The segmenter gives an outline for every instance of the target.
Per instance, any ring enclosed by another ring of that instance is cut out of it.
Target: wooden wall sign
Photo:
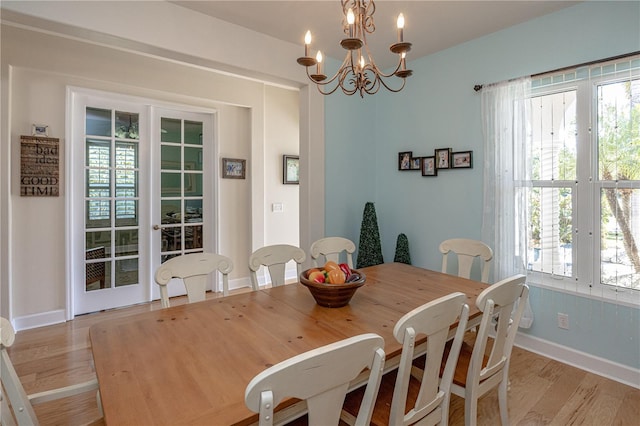
[[[23,136],[21,138],[21,169],[20,192],[21,196],[59,196],[59,139],[55,138],[32,136]]]

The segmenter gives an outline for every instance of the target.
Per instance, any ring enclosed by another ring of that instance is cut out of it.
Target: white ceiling
[[[397,41],[396,19],[400,11],[405,15],[405,22],[404,39],[413,44],[408,60],[430,54],[573,5],[580,1],[557,0],[553,1],[542,0],[528,1],[484,1],[480,0],[464,1],[451,0],[437,1],[423,1],[377,0],[374,21],[377,31],[367,39],[377,64],[383,68],[394,67],[398,57],[389,51],[389,46]],[[346,52],[338,43],[343,38],[341,5],[338,0],[258,1],[186,1],[178,0],[173,3],[253,30],[275,38],[300,45],[300,57],[304,54],[303,45],[304,34],[308,29],[313,33],[312,56],[318,48],[326,55],[342,60]]]

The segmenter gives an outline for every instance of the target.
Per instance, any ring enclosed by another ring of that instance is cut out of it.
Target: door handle
[[[159,225],[155,224],[154,226],[153,224],[153,230],[159,230],[161,229]]]

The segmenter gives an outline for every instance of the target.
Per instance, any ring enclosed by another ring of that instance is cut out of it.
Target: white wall
[[[263,179],[265,142],[271,150],[290,151],[299,141],[298,110],[299,91],[280,87],[267,87],[264,83],[117,50],[3,25],[2,30],[2,77],[9,90],[3,92],[3,106],[6,100],[10,113],[2,127],[9,130],[7,139],[3,137],[2,148],[10,150],[9,172],[10,191],[2,192],[3,201],[8,200],[10,222],[7,241],[9,280],[3,280],[3,292],[7,298],[3,303],[18,327],[29,327],[63,319],[67,307],[65,241],[65,147],[65,92],[68,85],[144,97],[163,101],[218,110],[218,125],[219,157],[247,158],[248,167],[247,180],[221,179],[219,189],[220,252],[232,258],[235,266],[230,278],[232,285],[248,284],[247,255],[266,242],[264,229],[273,229],[290,244],[298,244],[298,229],[285,228],[286,234],[265,223],[264,201],[255,209],[253,203],[256,192],[262,198],[273,189],[281,190],[281,186]],[[19,197],[20,134],[30,134],[32,123],[48,123],[50,136],[61,138],[61,197]],[[290,211],[297,213],[297,197],[289,197]],[[267,114],[271,126],[270,137],[266,135]]]
[[[299,245],[299,186],[294,184],[283,184],[283,155],[299,155],[299,127],[298,94],[292,91],[288,93],[273,87],[266,87],[265,94],[267,101],[273,108],[266,112],[265,119],[265,172],[264,176],[265,192],[265,245],[278,244],[288,244]],[[283,207],[283,212],[274,212],[272,208],[274,203],[281,203]]]

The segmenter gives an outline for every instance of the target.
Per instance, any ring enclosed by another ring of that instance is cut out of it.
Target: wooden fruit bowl
[[[308,270],[304,270],[300,276],[300,283],[307,287],[318,305],[325,307],[332,308],[342,307],[348,304],[358,288],[364,284],[366,277],[363,273],[356,270],[352,270],[352,274],[357,274],[361,277],[353,282],[342,284],[335,284],[319,283],[308,280]]]

